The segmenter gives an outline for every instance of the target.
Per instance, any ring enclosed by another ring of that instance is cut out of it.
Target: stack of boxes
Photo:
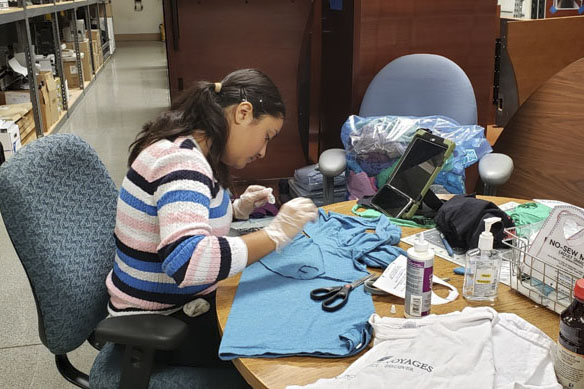
[[[18,126],[20,137],[20,142],[24,145],[32,140],[36,139],[36,136],[34,118],[32,109],[32,105],[29,101],[28,103],[5,105],[0,106],[0,120],[13,122]]]
[[[89,40],[85,38],[85,40],[79,42],[79,50],[81,58],[83,80],[86,82],[91,81],[93,72],[91,66],[91,58]],[[76,64],[76,59],[74,62],[68,61],[67,62],[68,71],[64,71],[67,78],[68,84],[70,88],[79,88],[79,82]],[[65,44],[67,49],[75,50],[74,42],[66,42]],[[70,68],[74,65],[75,69]],[[77,80],[73,80],[74,77]]]
[[[16,124],[19,128],[20,136],[22,145],[26,144],[33,140],[37,139],[35,128],[34,118],[32,108],[32,104],[28,103],[28,110],[22,115],[20,119],[16,120]]]
[[[95,30],[88,31],[88,38],[91,33],[92,50],[96,72],[103,64],[103,52],[101,48],[101,34],[99,29]]]
[[[32,105],[30,102],[25,104],[7,105],[0,105],[0,148],[2,151],[0,154],[3,154],[4,158],[8,158],[14,154],[21,146],[21,137],[18,125],[17,126],[16,121],[21,120],[23,114],[32,109]],[[33,121],[33,129],[34,127],[34,119]]]
[[[69,52],[68,54],[64,49],[62,58],[63,62],[63,75],[67,83],[68,89],[76,89],[80,88],[80,84],[76,58],[74,50],[66,50]]]
[[[62,108],[62,103],[60,100],[60,79],[53,76],[51,71],[41,71],[37,76],[39,87],[38,96],[40,107],[40,111],[46,131],[59,119]],[[4,117],[3,112],[6,114],[12,114],[17,107],[13,107],[13,105],[31,105],[30,90],[16,90],[0,92],[0,118]],[[29,123],[23,123],[24,129],[30,129]],[[32,125],[34,129],[34,119]],[[18,119],[9,119],[15,121]],[[26,115],[26,112],[21,115]]]
[[[78,20],[74,30],[73,25],[63,28],[63,36],[66,48],[70,51],[75,52],[74,34],[77,34],[81,62],[82,78],[85,83],[91,81],[93,73],[91,65],[91,58],[89,41],[86,37],[85,25],[83,20]],[[67,81],[68,88],[81,88],[80,79],[75,56],[67,56],[63,52],[63,66],[64,76]]]
[[[4,158],[8,159],[10,157],[17,151],[21,148],[20,135],[18,127],[13,121],[5,120],[0,120],[0,147],[2,147]]]
[[[43,122],[46,130],[48,130],[54,123],[58,121],[60,115],[59,108],[59,98],[58,100],[59,91],[57,87],[57,82],[50,71],[43,71],[38,74],[39,90],[39,96],[40,108]]]

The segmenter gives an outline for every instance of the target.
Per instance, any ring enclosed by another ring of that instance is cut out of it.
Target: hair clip
[[[240,99],[242,102],[246,102],[248,101],[245,90],[242,86],[240,89]]]

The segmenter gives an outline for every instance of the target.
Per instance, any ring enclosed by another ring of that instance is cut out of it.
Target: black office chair
[[[106,275],[113,266],[115,247],[113,234],[115,222],[117,191],[106,169],[92,148],[78,136],[62,134],[44,137],[24,147],[0,167],[0,210],[10,237],[30,282],[37,308],[40,340],[54,354],[58,370],[71,383],[84,388],[234,388],[247,386],[235,369],[176,367],[153,364],[154,351],[176,349],[186,335],[186,325],[178,319],[160,315],[136,315],[106,319],[108,295],[105,284]],[[66,356],[86,340],[100,350],[89,375],[76,370]]]
[[[453,119],[462,125],[477,125],[477,108],[473,87],[465,72],[454,62],[442,56],[431,54],[412,54],[395,59],[381,69],[368,86],[360,108],[359,116],[364,117],[388,115],[403,116],[421,116],[442,115]],[[505,154],[489,153],[479,161],[479,174],[485,186],[485,194],[494,195],[496,186],[501,185],[508,180],[513,170],[513,161]],[[329,149],[322,153],[319,159],[319,168],[325,179],[324,190],[325,204],[332,202],[333,177],[345,170],[346,164],[344,149]]]

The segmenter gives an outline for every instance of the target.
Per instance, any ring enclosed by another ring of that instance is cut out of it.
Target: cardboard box
[[[8,91],[0,92],[0,104],[4,105],[17,104],[30,103],[31,101],[30,94],[30,90],[17,90],[13,91]]]
[[[80,88],[79,73],[78,75],[77,63],[75,58],[70,59],[64,59],[63,64],[63,68],[64,76],[67,82],[68,88],[72,89],[76,88]]]
[[[103,52],[101,48],[101,44],[96,41],[92,41],[92,49],[96,71],[103,65]]]
[[[39,97],[40,106],[45,132],[57,121],[59,117],[58,105],[57,86],[51,72],[40,72],[39,77],[40,90]]]
[[[0,120],[10,120],[16,122],[26,116],[32,112],[32,105],[29,101],[28,103],[5,105],[0,105]]]
[[[36,134],[36,130],[34,120],[32,116],[32,112],[27,114],[27,115],[17,122],[18,128],[19,126],[21,140],[21,144],[24,145],[33,140],[37,138]]]
[[[89,31],[87,31],[87,39],[91,33],[91,38],[92,42],[100,42],[101,44],[101,31],[98,29],[93,29]]]
[[[57,91],[57,99],[59,115],[59,117],[62,111],[63,113],[63,105],[61,89],[62,87],[61,83],[61,79],[58,77],[54,77],[55,82]]]
[[[79,51],[83,54],[81,60],[83,72],[83,77],[84,81],[91,81],[93,73],[91,65],[91,57],[89,40],[87,39],[79,43]],[[75,43],[71,42],[66,44],[66,49],[74,49],[74,44]]]
[[[21,148],[21,142],[19,129],[17,125],[12,121],[6,121],[0,120],[0,141],[6,160],[10,157],[17,151]]]

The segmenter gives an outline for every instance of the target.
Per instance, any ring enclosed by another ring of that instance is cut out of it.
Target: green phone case
[[[423,201],[424,197],[430,188],[430,187],[441,170],[443,165],[453,152],[455,145],[455,143],[451,141],[432,134],[428,131],[421,129],[417,130],[408,147],[398,162],[393,172],[389,178],[387,184],[391,183],[404,160],[414,145],[416,139],[421,138],[427,141],[438,144],[445,147],[444,157],[440,163],[435,167],[426,184],[421,191],[419,196],[415,199],[411,198],[412,202],[409,209],[402,213],[398,218],[405,219],[411,219],[419,208]]]

